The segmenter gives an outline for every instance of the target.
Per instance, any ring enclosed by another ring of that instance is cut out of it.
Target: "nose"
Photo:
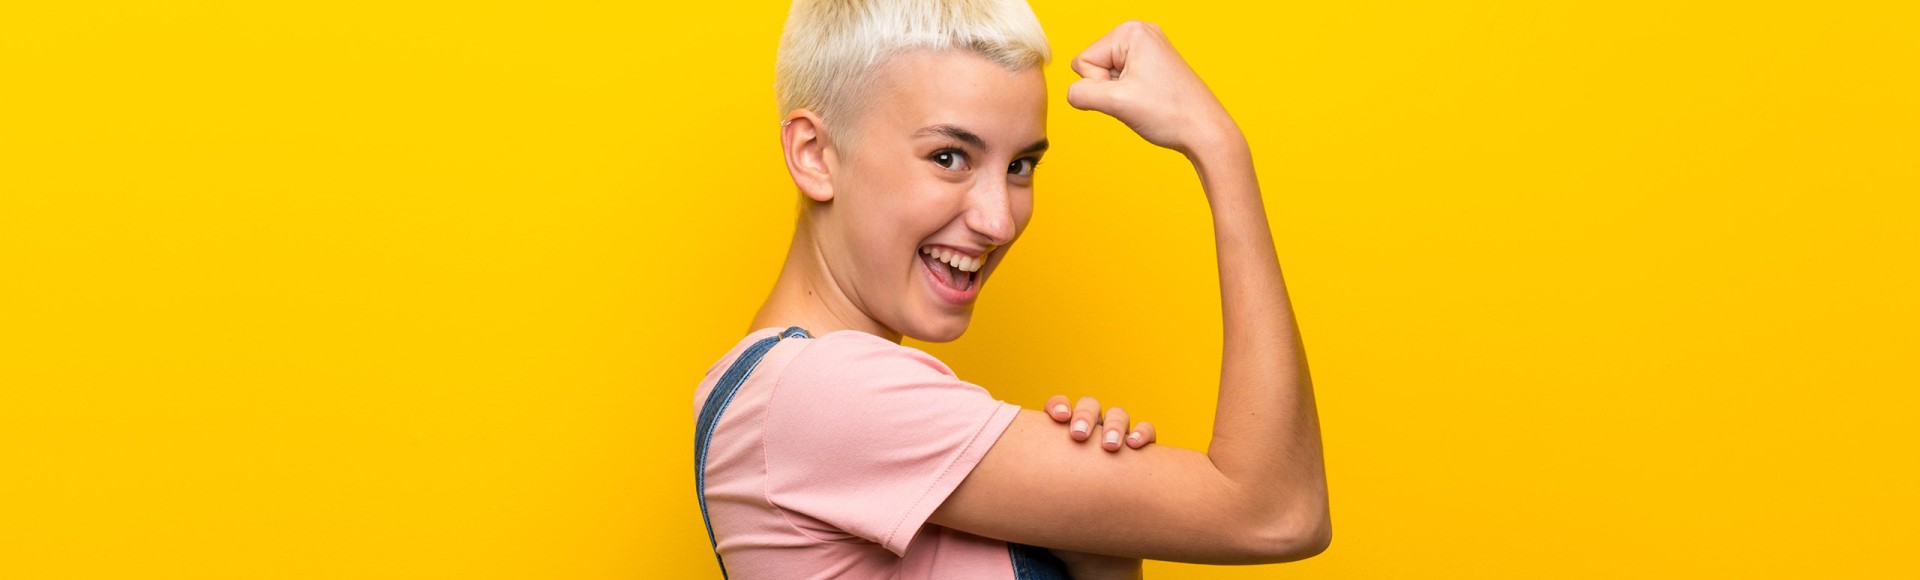
[[[964,222],[967,227],[985,238],[987,244],[993,246],[1005,245],[1011,242],[1016,232],[1010,195],[1004,180],[987,179],[975,187],[969,197],[969,206]]]

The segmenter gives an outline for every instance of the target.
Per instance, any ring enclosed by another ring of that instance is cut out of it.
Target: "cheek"
[[[954,220],[956,200],[962,197],[949,190],[951,186],[908,178],[891,181],[869,193],[877,197],[865,217],[876,231],[884,232],[871,241],[877,244],[886,244],[893,249],[917,250],[920,243]]]
[[[1015,221],[1016,233],[1016,239],[1020,232],[1024,231],[1031,220],[1034,209],[1033,195],[1029,192],[1012,197],[1011,212]]]
[[[887,281],[895,279],[906,267],[916,265],[919,243],[937,229],[937,223],[929,228],[928,222],[931,212],[922,192],[914,191],[910,182],[873,180],[865,185],[855,213],[853,226],[856,230],[848,250],[855,252],[866,274]]]

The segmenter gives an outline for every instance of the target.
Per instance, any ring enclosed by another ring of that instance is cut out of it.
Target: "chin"
[[[964,334],[970,325],[970,313],[955,317],[943,317],[933,320],[925,321],[912,332],[903,332],[902,334],[924,342],[941,343],[950,342],[957,339]]]

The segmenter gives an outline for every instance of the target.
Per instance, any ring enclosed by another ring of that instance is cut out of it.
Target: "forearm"
[[[1265,517],[1284,519],[1288,533],[1324,535],[1327,517],[1323,454],[1316,409],[1306,357],[1276,253],[1249,149],[1237,127],[1187,154],[1198,171],[1213,215],[1223,315],[1224,347],[1214,435],[1207,454],[1219,470],[1242,489]]]

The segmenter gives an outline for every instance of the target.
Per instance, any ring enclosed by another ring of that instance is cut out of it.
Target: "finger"
[[[1100,408],[1098,401],[1091,397],[1082,397],[1076,404],[1070,430],[1070,437],[1076,441],[1084,441],[1088,440],[1096,427]]]
[[[1047,414],[1057,422],[1066,423],[1070,417],[1070,410],[1068,406],[1069,398],[1064,395],[1055,395],[1047,400],[1044,406],[1047,410]]]
[[[1111,80],[1113,76],[1111,69],[1105,68],[1088,62],[1077,56],[1070,64],[1070,69],[1084,79],[1099,80]]]
[[[1119,86],[1112,81],[1093,79],[1089,78],[1073,82],[1069,87],[1067,97],[1070,106],[1080,110],[1091,110],[1112,113],[1115,99],[1113,93]]]
[[[1156,433],[1153,425],[1149,422],[1144,421],[1135,424],[1131,432],[1127,438],[1127,445],[1134,449],[1139,449],[1147,445],[1156,441]]]
[[[1077,55],[1070,67],[1083,78],[1102,80],[1110,80],[1118,77],[1120,72],[1125,70],[1128,54],[1129,40],[1143,24],[1136,21],[1127,21],[1117,26]]]
[[[1117,451],[1122,447],[1123,431],[1126,431],[1129,424],[1129,417],[1123,409],[1116,407],[1107,410],[1101,426],[1102,436],[1102,447],[1110,452]]]

